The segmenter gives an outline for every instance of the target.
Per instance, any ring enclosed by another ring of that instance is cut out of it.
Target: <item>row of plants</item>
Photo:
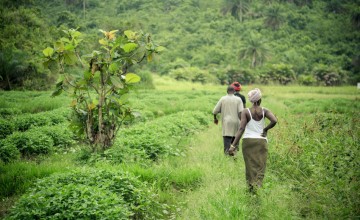
[[[33,127],[37,127],[49,125],[55,125],[66,122],[69,114],[69,109],[63,108],[57,109],[52,111],[44,112],[33,114],[27,113],[23,114],[15,109],[11,108],[9,109],[1,109],[1,113],[3,114],[3,118],[0,118],[0,138],[4,138],[9,135],[17,131],[22,132],[26,131]]]
[[[104,152],[102,156],[105,160],[115,163],[134,162],[140,162],[149,160],[154,161],[169,156],[178,156],[185,155],[185,150],[182,146],[183,142],[187,137],[195,132],[205,128],[209,123],[211,121],[206,113],[197,111],[183,111],[158,118],[148,122],[137,124],[127,129],[120,130],[120,135],[115,141],[112,147]]]
[[[185,155],[184,142],[187,136],[207,126],[210,121],[206,113],[197,111],[184,111],[165,116],[143,123],[138,123],[127,129],[122,129],[113,147],[106,151],[99,157],[93,154],[90,159],[97,157],[99,168],[84,168],[71,172],[66,172],[59,174],[55,174],[37,181],[28,192],[21,197],[5,219],[83,219],[91,219],[95,218],[108,219],[164,219],[171,218],[178,209],[174,204],[179,202],[162,195],[169,190],[188,190],[199,185],[201,181],[202,173],[195,169],[184,168],[170,171],[163,167],[148,169],[140,165],[142,160],[151,166],[151,161],[171,155],[176,156]],[[57,135],[58,131],[49,130],[58,126],[44,126],[30,129],[22,134],[43,130]],[[106,165],[108,161],[113,164],[127,164],[131,161],[134,166],[121,169]],[[14,191],[13,186],[9,186],[10,193]],[[58,128],[64,128],[61,123]]]
[[[21,197],[6,219],[161,219],[166,212],[167,206],[158,202],[158,198],[153,186],[141,181],[132,174],[121,170],[116,171],[112,170],[84,168],[69,172],[55,175],[39,180],[31,190]]]
[[[39,127],[35,127],[23,132],[17,131],[8,136],[0,141],[0,161],[7,163],[11,162],[20,158],[21,157],[26,157],[38,155],[43,154],[47,154],[61,149],[65,149],[71,146],[75,143],[76,138],[73,133],[68,127],[68,123],[62,123],[55,125],[50,125]]]

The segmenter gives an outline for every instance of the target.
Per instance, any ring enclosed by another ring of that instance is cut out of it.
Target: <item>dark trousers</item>
[[[223,136],[224,148],[224,153],[227,154],[228,154],[229,149],[231,144],[235,138],[234,136]],[[239,149],[239,143],[235,146],[238,152]]]

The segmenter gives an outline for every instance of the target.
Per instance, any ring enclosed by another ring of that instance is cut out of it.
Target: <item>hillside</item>
[[[161,1],[151,0],[109,0],[105,1],[91,0],[56,0],[52,1],[36,0],[21,0],[15,1],[1,0],[1,23],[0,44],[1,52],[0,61],[2,65],[0,86],[4,89],[10,89],[17,86],[33,89],[44,89],[58,76],[53,76],[41,66],[41,51],[62,35],[62,29],[76,28],[85,35],[86,46],[82,49],[84,53],[91,52],[97,43],[100,35],[99,29],[124,31],[128,29],[150,33],[153,41],[168,48],[149,65],[135,67],[135,71],[171,76],[177,79],[205,83],[227,83],[233,80],[237,80],[244,84],[253,83],[268,83],[287,84],[298,83],[306,85],[327,85],[354,84],[360,80],[359,69],[360,34],[359,29],[360,1],[350,1],[272,0],[166,0]]]

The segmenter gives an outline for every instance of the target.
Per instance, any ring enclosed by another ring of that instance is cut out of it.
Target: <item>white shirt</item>
[[[261,135],[263,132],[264,127],[265,129],[265,121],[264,112],[264,108],[262,108],[262,110],[263,116],[261,120],[257,121],[252,118],[251,112],[249,108],[246,109],[250,112],[249,113],[251,118],[249,122],[247,123],[243,137],[244,138],[256,138],[267,139],[266,137],[262,137]]]

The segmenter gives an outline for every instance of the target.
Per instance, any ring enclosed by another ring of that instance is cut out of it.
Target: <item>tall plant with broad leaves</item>
[[[72,29],[63,32],[67,35],[55,42],[53,47],[47,47],[43,52],[45,59],[44,65],[54,72],[59,72],[61,76],[52,95],[56,96],[65,91],[72,93],[73,99],[70,105],[73,110],[75,117],[71,124],[72,128],[77,131],[78,135],[85,134],[94,151],[100,148],[103,150],[111,146],[117,132],[123,123],[131,121],[134,116],[127,102],[129,92],[133,88],[133,84],[140,81],[140,77],[134,73],[128,72],[128,68],[145,60],[151,61],[154,54],[160,52],[164,48],[153,43],[149,34],[138,33],[129,30],[124,31],[123,35],[116,36],[117,30],[107,31],[99,30],[104,34],[103,38],[99,40],[99,49],[94,51],[90,54],[80,57],[78,48],[82,41],[80,32]],[[84,70],[81,74],[71,73],[69,66],[75,66],[76,64],[82,66]]]

